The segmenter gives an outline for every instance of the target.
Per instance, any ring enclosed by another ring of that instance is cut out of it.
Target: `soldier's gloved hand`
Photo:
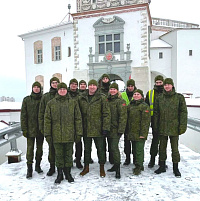
[[[76,136],[75,143],[77,143],[81,141],[81,136]]]
[[[121,133],[116,134],[120,137],[124,134],[122,133]]]
[[[48,144],[52,144],[52,137],[50,136],[46,136],[46,140]]]
[[[23,136],[27,138],[28,134],[27,136],[27,132],[23,132]]]
[[[109,131],[105,130],[103,130],[102,134],[105,138],[106,137],[109,135]]]

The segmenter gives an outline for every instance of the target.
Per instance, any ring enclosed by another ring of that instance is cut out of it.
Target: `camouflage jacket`
[[[127,113],[128,118],[127,123],[127,128],[128,140],[134,141],[138,141],[140,140],[140,136],[143,136],[146,141],[148,135],[150,123],[151,119],[150,110],[149,106],[145,103],[143,99],[137,100],[139,101],[133,100],[131,101],[127,108]]]
[[[177,136],[184,133],[186,131],[187,127],[187,107],[186,105],[184,96],[182,94],[176,93],[174,88],[173,87],[173,91],[169,92],[168,93],[164,90],[163,94],[159,96],[156,100],[154,110],[154,128],[159,135],[170,136]]]
[[[64,97],[60,96],[61,95],[56,95],[56,97],[50,101],[48,102],[45,113],[44,122],[44,133],[45,137],[50,136],[52,136],[53,140],[53,143],[62,143],[73,142],[75,141],[77,136],[82,136],[82,120],[78,102],[74,100],[69,96],[68,95]]]
[[[39,117],[38,115],[39,121],[39,128],[43,135],[44,133],[44,116],[46,107],[48,102],[54,98],[57,92],[57,90],[51,89],[49,89],[51,90],[43,95],[40,103],[39,112]]]
[[[79,95],[79,90],[78,89],[74,92],[69,89],[71,88],[66,89],[68,90],[68,92],[70,95],[72,99],[78,100],[78,98],[80,94]]]
[[[83,135],[89,137],[102,137],[102,131],[105,130],[110,131],[110,121],[111,119],[110,110],[106,96],[102,95],[97,91],[94,95],[91,101],[89,103],[88,97],[89,95],[87,90],[86,92],[82,94],[79,98],[79,104],[82,116],[83,122]]]
[[[27,137],[36,137],[40,135],[42,135],[39,130],[38,115],[39,109],[39,105],[41,100],[42,94],[37,94],[31,93],[31,95],[24,98],[22,103],[21,112],[21,128],[23,132],[27,134]]]
[[[118,132],[119,133],[123,134],[125,131],[127,120],[127,108],[126,103],[122,98],[118,97],[118,94],[117,94],[113,96],[109,95],[108,98],[108,102],[110,107],[111,117],[111,125],[109,138],[119,138]]]

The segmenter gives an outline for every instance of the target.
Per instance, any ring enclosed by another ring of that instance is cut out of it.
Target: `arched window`
[[[52,77],[57,77],[60,81],[61,83],[62,81],[62,74],[59,73],[55,73],[55,75],[54,73]]]
[[[52,61],[58,61],[62,59],[61,48],[61,37],[55,37],[51,40],[52,54]]]
[[[35,42],[34,43],[34,63],[37,64],[43,63],[43,42],[41,41],[37,41]]]

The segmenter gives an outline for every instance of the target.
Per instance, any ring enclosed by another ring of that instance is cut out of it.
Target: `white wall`
[[[73,54],[73,33],[72,24],[68,24],[60,28],[55,31],[50,30],[37,33],[25,38],[25,54],[26,52],[25,58],[26,74],[27,94],[31,94],[31,88],[32,84],[35,80],[36,75],[43,75],[44,77],[44,92],[48,91],[50,87],[50,83],[49,82],[52,77],[53,74],[57,73],[61,73],[62,75],[62,81],[67,83],[68,85],[69,81],[69,80],[73,78],[73,73],[74,67],[73,63],[74,59]],[[61,37],[61,42],[62,60],[58,61],[52,61],[51,44],[51,39],[55,37]],[[41,64],[34,64],[34,42],[38,41],[39,40],[43,41],[43,63]],[[71,47],[71,57],[68,57],[68,47]],[[67,68],[67,73],[66,71]]]
[[[177,50],[178,54],[177,67],[178,67],[177,72],[178,77],[177,88],[178,92],[192,92],[194,97],[200,96],[200,89],[199,91],[200,85],[200,81],[199,77],[200,73],[200,30],[180,30],[178,31],[177,32],[178,43],[177,45],[178,49]],[[189,50],[193,50],[193,55],[189,57]]]

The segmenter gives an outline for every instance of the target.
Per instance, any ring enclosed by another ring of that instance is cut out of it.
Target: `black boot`
[[[126,159],[123,165],[129,165],[130,163],[130,155],[126,155]]]
[[[116,165],[116,173],[115,177],[118,179],[122,178],[121,177],[120,172],[120,165],[118,165],[120,164]]]
[[[27,164],[27,173],[26,177],[27,179],[32,177],[33,168],[32,170],[32,164]]]
[[[74,179],[71,174],[71,167],[64,167],[63,171],[65,176],[66,180],[68,180],[69,184],[70,183],[74,182]]]
[[[178,163],[173,163],[173,172],[176,177],[181,177],[181,174],[178,168]]]
[[[106,171],[111,172],[117,171],[116,170],[116,165],[113,165],[112,168],[111,168]]]
[[[83,168],[83,164],[82,166],[81,161],[76,158],[76,166],[78,169],[82,169]]]
[[[47,171],[47,176],[52,176],[55,172],[55,164],[50,164],[50,168],[48,172]]]
[[[60,184],[63,179],[63,168],[57,168],[58,176],[57,174],[57,179],[55,181],[56,184]]]
[[[165,161],[160,161],[160,167],[155,171],[154,171],[156,174],[160,174],[164,172],[166,172],[166,166]]]
[[[40,166],[40,162],[42,161],[36,161],[35,170],[36,172],[40,173],[44,172],[43,171]]]
[[[91,158],[89,163],[92,164],[94,163],[93,159]]]
[[[153,168],[155,164],[155,157],[153,156],[151,156],[150,161],[148,165],[148,168]]]
[[[109,152],[109,160],[110,164],[114,164],[113,155],[113,154]]]
[[[168,169],[168,167],[165,163],[165,168]],[[160,161],[159,159],[158,164],[160,167]]]

